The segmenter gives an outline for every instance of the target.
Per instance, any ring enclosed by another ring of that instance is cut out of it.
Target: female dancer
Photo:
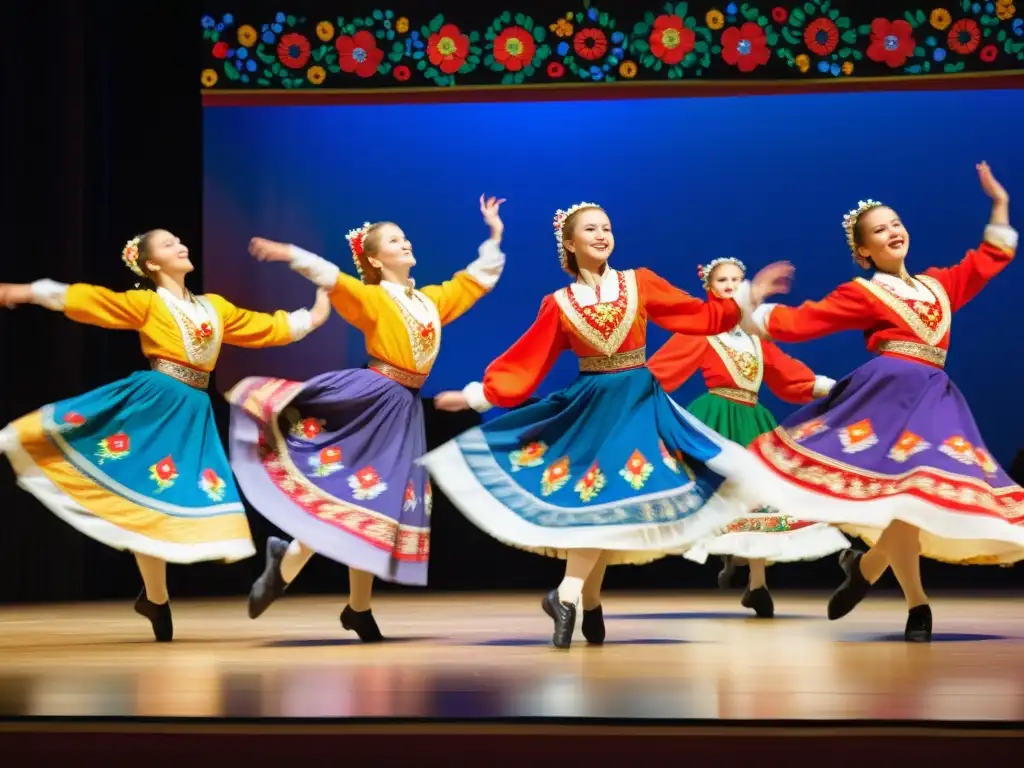
[[[193,269],[187,247],[169,231],[156,229],[134,238],[123,248],[122,259],[130,270],[156,287],[119,293],[87,284],[64,285],[47,279],[24,285],[0,284],[0,303],[9,307],[30,302],[63,313],[72,320],[105,328],[137,331],[151,368],[82,395],[51,404],[8,425],[0,434],[0,450],[6,453],[21,486],[63,520],[100,543],[134,553],[144,584],[134,609],[150,621],[157,641],[170,642],[174,634],[166,582],[166,562],[189,563],[211,560],[237,561],[255,554],[246,516],[217,432],[209,398],[205,392],[222,344],[251,348],[278,346],[298,341],[325,322],[331,309],[325,293],[319,293],[313,310],[267,314],[237,308],[217,294],[196,296],[185,287],[185,278]]]
[[[815,375],[807,366],[782,352],[776,345],[749,335],[738,326],[725,333],[704,337],[675,334],[651,359],[647,366],[666,392],[674,392],[699,368],[709,391],[687,406],[687,411],[718,433],[743,446],[777,426],[770,412],[757,401],[762,382],[783,401],[803,404],[828,393],[835,382],[830,378]],[[720,587],[727,588],[739,558],[749,565],[748,584],[740,603],[753,610],[759,618],[772,618],[775,606],[766,585],[766,563],[817,559],[849,547],[849,542],[834,526],[795,520],[775,510],[760,508],[755,513],[734,520],[723,535],[701,542],[686,552],[686,558],[703,563],[709,553],[723,556],[724,566],[718,577]],[[745,278],[745,264],[734,258],[718,258],[697,269],[706,292],[725,298],[732,297]]]
[[[501,200],[480,198],[480,207],[491,237],[480,246],[477,260],[443,284],[414,289],[409,270],[416,264],[409,241],[397,225],[387,222],[365,225],[347,235],[360,280],[346,275],[330,262],[292,245],[255,238],[250,249],[262,261],[283,261],[330,293],[331,302],[341,316],[365,335],[370,368],[328,372],[305,382],[253,377],[242,381],[227,396],[233,407],[230,446],[232,464],[242,489],[261,514],[293,538],[290,544],[276,537],[268,540],[265,571],[253,585],[249,599],[249,616],[256,619],[282,594],[316,551],[349,567],[350,597],[340,619],[343,629],[354,630],[364,643],[383,640],[371,610],[373,576],[402,584],[425,585],[427,580],[432,493],[426,471],[413,463],[427,449],[420,392],[440,349],[441,327],[460,317],[495,286],[503,269]]]
[[[553,645],[568,649],[576,619],[576,603],[584,595],[583,633],[590,642],[603,642],[604,626],[599,594],[606,565],[650,562],[720,529],[740,508],[716,492],[746,452],[706,429],[672,403],[644,365],[647,318],[672,331],[705,335],[732,329],[741,318],[741,306],[784,289],[793,270],[786,264],[774,265],[740,288],[738,301],[711,296],[707,303],[693,298],[646,269],[615,271],[607,265],[615,245],[609,217],[596,203],[580,203],[554,215],[554,232],[561,266],[575,278],[574,283],[546,297],[530,330],[488,367],[483,381],[436,397],[439,409],[515,407],[531,396],[563,350],[570,350],[579,357],[581,376],[567,389],[468,432],[431,452],[422,461],[453,503],[483,531],[513,546],[567,559],[565,580],[545,597],[541,606],[554,622]]]
[[[764,337],[786,342],[805,341],[852,328],[864,332],[869,350],[881,354],[838,382],[828,397],[803,408],[749,447],[759,461],[749,480],[765,501],[805,519],[842,525],[847,533],[863,538],[871,545],[866,554],[849,550],[839,556],[847,578],[829,601],[828,617],[835,620],[849,613],[890,566],[905,593],[909,611],[904,634],[907,641],[929,642],[933,618],[920,578],[919,556],[960,564],[1009,564],[1024,558],[1024,489],[1012,482],[986,449],[966,401],[944,371],[952,314],[972,300],[1013,258],[1019,234],[1009,225],[1008,196],[985,162],[977,166],[982,189],[994,202],[982,243],[954,267],[930,269],[912,278],[904,266],[910,235],[893,209],[874,201],[862,202],[843,218],[843,227],[857,265],[875,271],[871,279],[858,278],[836,289],[824,299],[795,307],[764,305],[751,317],[751,328]]]

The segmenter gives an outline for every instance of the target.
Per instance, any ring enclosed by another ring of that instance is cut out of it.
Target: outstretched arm
[[[299,341],[325,322],[329,313],[329,302],[326,290],[317,290],[317,300],[312,310],[302,309],[291,312],[282,310],[272,313],[258,312],[237,307],[219,295],[206,295],[220,317],[223,330],[223,344],[246,348],[258,348],[282,346]]]
[[[789,307],[778,304],[765,304],[757,308],[743,323],[744,329],[765,339],[788,343],[808,341],[846,330],[867,330],[875,323],[877,308],[868,291],[851,281],[840,286],[820,301],[807,301],[796,307]]]
[[[68,318],[81,323],[117,330],[139,330],[145,322],[154,293],[147,290],[133,290],[125,292],[116,292],[102,287],[79,283],[69,285],[45,279],[28,284],[0,284],[0,303],[10,308],[22,304],[35,304],[54,311],[63,312]]]
[[[827,395],[835,384],[833,379],[823,376],[816,376],[806,364],[788,355],[770,341],[762,341],[762,348],[764,363],[763,381],[770,391],[783,401],[796,404],[803,404],[817,398]]]

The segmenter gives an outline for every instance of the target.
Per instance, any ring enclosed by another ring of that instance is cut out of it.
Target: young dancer
[[[687,407],[687,411],[718,433],[743,446],[777,426],[770,412],[757,400],[762,383],[783,401],[804,404],[829,392],[835,380],[815,375],[806,365],[782,352],[776,345],[750,335],[737,326],[722,334],[704,337],[675,334],[650,360],[647,367],[667,392],[672,393],[700,369],[708,390]],[[753,610],[759,618],[772,618],[775,606],[766,584],[766,563],[817,559],[849,547],[849,542],[834,526],[797,520],[770,508],[761,508],[730,523],[725,534],[699,543],[684,555],[695,562],[704,562],[708,554],[722,555],[724,567],[719,575],[719,585],[726,589],[736,566],[745,561],[749,567],[748,584],[740,603]],[[731,298],[744,280],[746,269],[740,260],[720,257],[697,269],[706,292],[724,298]]]
[[[905,593],[908,609],[905,640],[926,643],[932,638],[932,613],[920,577],[919,556],[960,564],[1009,564],[1024,558],[1024,490],[1010,479],[988,452],[965,399],[943,370],[949,346],[952,315],[974,298],[1013,259],[1019,234],[1009,225],[1009,198],[985,162],[976,166],[982,189],[994,202],[982,243],[951,268],[931,268],[913,278],[904,267],[910,236],[894,210],[873,200],[862,202],[842,219],[847,241],[857,265],[875,272],[870,279],[858,278],[834,290],[826,298],[797,306],[763,305],[751,317],[751,329],[765,337],[784,342],[806,341],[844,330],[862,330],[869,350],[880,354],[836,384],[829,396],[804,408],[750,446],[759,463],[749,479],[767,502],[800,518],[842,525],[845,531],[870,543],[866,554],[849,550],[839,556],[847,578],[829,601],[828,617],[835,620],[849,613],[890,566]]]
[[[325,293],[319,293],[313,310],[267,314],[240,309],[216,294],[196,296],[186,288],[185,278],[193,269],[188,249],[174,234],[158,228],[130,240],[122,251],[122,260],[134,274],[152,283],[154,290],[142,289],[120,293],[87,284],[64,285],[47,279],[24,285],[0,284],[0,302],[8,307],[30,303],[63,313],[72,320],[105,328],[136,331],[152,368],[78,396],[48,405],[11,423],[0,432],[0,449],[7,455],[21,486],[63,520],[100,543],[134,553],[144,584],[134,610],[150,620],[157,641],[172,641],[173,625],[166,582],[166,562],[189,563],[211,560],[237,561],[255,554],[246,516],[217,432],[207,389],[222,344],[253,348],[279,346],[298,341],[325,322],[331,309]]]
[[[554,622],[553,645],[569,648],[581,595],[584,602],[583,633],[590,642],[601,643],[605,634],[599,589],[607,564],[650,562],[719,530],[740,511],[721,484],[746,457],[744,450],[703,427],[668,398],[644,364],[647,319],[670,330],[704,336],[733,328],[741,318],[741,304],[756,305],[763,296],[784,290],[793,270],[786,264],[774,265],[740,288],[738,301],[711,296],[705,303],[677,289],[647,269],[616,271],[607,264],[615,244],[608,215],[595,203],[580,203],[554,215],[554,231],[560,263],[575,282],[544,298],[537,318],[527,333],[488,367],[483,381],[436,397],[441,409],[516,407],[534,392],[561,353],[569,349],[578,357],[581,375],[569,388],[473,429],[433,451],[421,460],[451,501],[478,527],[504,543],[567,560],[565,580],[545,597],[541,606]]]
[[[498,213],[502,200],[480,198],[480,209],[491,232],[473,263],[446,282],[416,290],[409,272],[416,263],[409,240],[395,223],[381,222],[350,232],[348,237],[359,279],[346,275],[333,264],[293,245],[254,238],[250,251],[260,260],[286,262],[321,288],[328,289],[335,311],[365,335],[370,368],[328,372],[303,383],[262,377],[243,380],[227,396],[233,406],[230,445],[231,461],[242,489],[259,512],[294,539],[289,543],[275,537],[268,541],[265,571],[252,587],[249,599],[249,617],[256,618],[283,594],[315,551],[349,567],[350,597],[340,619],[343,629],[354,630],[364,643],[383,640],[371,610],[373,577],[402,584],[425,585],[427,580],[432,495],[427,473],[413,461],[427,450],[420,392],[439,352],[442,327],[460,317],[497,284],[506,258],[500,249],[504,226]]]

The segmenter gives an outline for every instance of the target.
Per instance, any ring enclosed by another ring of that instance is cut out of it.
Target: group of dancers
[[[233,562],[256,554],[240,495],[291,539],[269,538],[264,569],[248,595],[248,615],[255,619],[282,597],[314,553],[348,566],[350,591],[340,622],[366,643],[384,639],[371,611],[373,580],[426,585],[433,480],[468,520],[504,544],[566,561],[564,579],[541,600],[558,648],[569,648],[581,605],[583,638],[596,645],[606,638],[600,590],[608,565],[647,563],[667,556],[724,557],[719,583],[728,584],[738,564],[750,568],[742,604],[764,618],[774,615],[764,571],[768,563],[816,559],[838,552],[845,579],[827,603],[830,620],[849,614],[890,566],[907,597],[906,641],[929,642],[933,619],[919,571],[920,556],[961,564],[1013,564],[1024,557],[1024,492],[989,455],[964,398],[944,372],[952,316],[1011,262],[1019,235],[1009,224],[1008,195],[984,162],[977,166],[981,188],[994,202],[981,243],[953,267],[907,272],[908,233],[893,208],[869,199],[842,217],[845,239],[856,264],[866,272],[818,300],[791,307],[765,300],[788,292],[793,266],[773,263],[748,280],[742,261],[719,257],[699,269],[707,299],[690,296],[646,268],[616,270],[608,263],[616,245],[608,213],[594,202],[557,211],[552,222],[558,259],[573,282],[544,297],[530,328],[463,390],[436,395],[439,410],[510,409],[428,453],[419,393],[438,355],[442,329],[494,289],[503,271],[501,199],[480,197],[480,210],[490,231],[473,262],[444,283],[417,288],[409,273],[417,261],[405,232],[391,221],[365,225],[347,234],[358,277],[295,245],[254,238],[249,251],[259,261],[284,263],[317,286],[313,308],[269,314],[240,309],[219,295],[193,295],[184,282],[193,268],[188,250],[172,233],[158,229],[132,239],[121,253],[126,266],[153,286],[120,293],[86,284],[0,284],[0,304],[37,304],[89,325],[137,331],[152,369],[48,406],[6,425],[0,441],[21,486],[61,518],[95,540],[135,555],[144,585],[134,609],[150,621],[157,641],[174,638],[165,563]],[[365,336],[368,368],[327,372],[306,381],[247,377],[226,394],[232,410],[228,453],[221,446],[206,390],[222,344],[259,348],[297,342],[327,321],[331,307]],[[846,330],[860,330],[875,357],[838,381],[814,373],[777,347]],[[562,351],[577,357],[580,375],[569,387],[525,406]],[[779,425],[757,399],[761,384],[801,409]],[[684,409],[668,395],[700,369],[708,391]],[[649,319],[674,335],[648,360],[645,329]],[[867,542],[867,552],[854,551],[843,532]]]

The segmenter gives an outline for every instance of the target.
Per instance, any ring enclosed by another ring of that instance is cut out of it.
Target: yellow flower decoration
[[[996,15],[998,19],[1005,21],[1014,17],[1016,12],[1015,5],[1011,4],[1003,5],[1001,2],[996,9]]]
[[[796,64],[800,71],[805,73],[809,70],[810,64],[810,60],[807,54],[799,54],[794,60]]]
[[[854,67],[853,62],[847,61],[842,64],[842,73],[845,75],[850,75],[854,71]]]
[[[209,88],[214,86],[219,78],[217,72],[212,69],[205,69],[201,74],[201,82],[203,86]]]
[[[244,25],[238,28],[237,37],[240,45],[244,47],[249,47],[253,45],[257,42],[257,32],[251,25]]]
[[[935,8],[930,15],[930,23],[936,30],[945,30],[952,22],[951,16],[948,10],[941,8]]]
[[[560,19],[548,26],[552,33],[562,38],[571,36],[574,30],[573,25],[566,19]]]
[[[619,68],[619,72],[622,77],[629,79],[635,77],[638,71],[637,65],[632,61],[627,61],[622,62]]]
[[[409,22],[408,18],[403,16],[404,17],[399,17],[395,23],[395,29],[398,34],[403,34],[409,31]]]
[[[328,42],[334,37],[334,28],[330,21],[321,21],[316,28],[316,34],[321,41]]]
[[[324,68],[318,65],[310,67],[307,73],[307,78],[311,84],[316,85],[322,84],[324,82],[326,75]]]
[[[719,11],[714,9],[707,12],[705,20],[708,27],[713,30],[721,29],[724,25],[725,21],[724,15]]]

